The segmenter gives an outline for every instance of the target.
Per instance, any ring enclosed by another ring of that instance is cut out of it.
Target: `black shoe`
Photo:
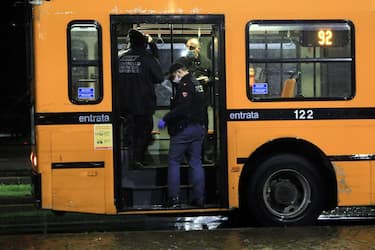
[[[165,207],[170,208],[178,208],[180,207],[180,203],[178,195],[177,197],[173,197],[168,199],[165,205]]]
[[[195,207],[202,208],[204,208],[204,200],[202,199],[194,199],[193,201],[192,199],[191,205]]]
[[[204,156],[202,162],[204,164],[213,164],[214,162],[206,157],[207,156]]]
[[[133,168],[134,169],[141,169],[145,167],[147,165],[144,163],[136,161],[135,163],[134,161]]]

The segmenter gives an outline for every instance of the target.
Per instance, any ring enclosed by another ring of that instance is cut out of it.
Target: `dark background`
[[[1,77],[0,104],[0,142],[6,142],[29,143],[31,131],[31,109],[33,101],[31,96],[32,88],[32,57],[31,50],[32,46],[31,41],[31,7],[28,3],[28,0],[6,0],[2,2],[1,29],[2,45],[1,47],[3,58],[1,65]]]

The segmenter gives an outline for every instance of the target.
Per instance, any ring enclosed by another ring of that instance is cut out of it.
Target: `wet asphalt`
[[[69,213],[62,215],[57,215],[51,212],[37,209],[28,197],[17,201],[0,201],[0,249],[375,249],[375,207],[349,208],[341,208],[322,214],[316,226],[304,227],[259,228],[246,226],[242,224],[235,212],[230,213],[197,215],[172,215],[166,216],[124,215],[118,216]],[[29,171],[27,163],[29,150],[26,146],[20,151],[14,147],[1,147],[0,158],[0,171],[3,175],[9,175],[3,180],[12,180],[13,173],[22,173],[27,175]]]
[[[235,213],[207,214],[203,216],[189,215],[180,216],[176,215],[161,216],[157,215],[98,215],[74,213],[67,213],[63,215],[56,215],[49,211],[39,210],[32,207],[23,207],[6,212],[2,212],[0,216],[0,249],[375,249],[375,217],[369,217],[368,212],[372,209],[363,208],[361,214],[358,209],[349,208],[323,215],[319,219],[317,225],[308,227],[255,227],[242,225]],[[342,216],[345,211],[346,217]]]
[[[143,231],[101,232],[58,234],[29,234],[0,236],[0,245],[2,249],[375,249],[375,226],[324,226],[306,227],[276,228],[235,228],[225,229],[182,231],[159,230]]]

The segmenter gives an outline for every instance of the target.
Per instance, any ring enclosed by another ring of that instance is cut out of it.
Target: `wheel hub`
[[[295,185],[290,182],[289,180],[286,180],[282,179],[284,180],[279,180],[275,183],[271,185],[271,199],[275,201],[276,204],[287,205],[293,204],[296,202],[298,195],[298,191]]]
[[[296,217],[300,214],[303,213],[308,206],[310,200],[311,190],[310,186],[306,178],[297,171],[293,169],[282,169],[275,172],[268,177],[263,188],[263,198],[266,206],[269,212],[274,215],[282,219],[291,219]]]

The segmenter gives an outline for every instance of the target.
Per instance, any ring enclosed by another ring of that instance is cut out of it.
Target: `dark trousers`
[[[148,146],[152,140],[153,119],[151,115],[139,115],[125,114],[124,129],[124,145],[128,148],[129,152],[130,162],[144,162],[144,156]]]
[[[190,181],[193,188],[193,199],[203,200],[205,189],[205,179],[201,159],[201,152],[203,140],[205,136],[206,130],[203,125],[196,124],[192,124],[187,126],[184,130],[175,135],[170,137],[170,144],[168,164],[168,196],[171,198],[178,196],[180,191],[180,165],[182,158],[187,154],[189,158],[189,164],[191,168],[191,176]]]
[[[209,123],[208,110],[208,105],[205,105],[204,108],[203,112],[204,114],[204,123],[206,131],[205,138],[203,139],[202,150],[201,149],[202,161],[204,162],[208,160],[209,160],[207,155],[210,153],[210,148],[208,134],[208,127]]]

